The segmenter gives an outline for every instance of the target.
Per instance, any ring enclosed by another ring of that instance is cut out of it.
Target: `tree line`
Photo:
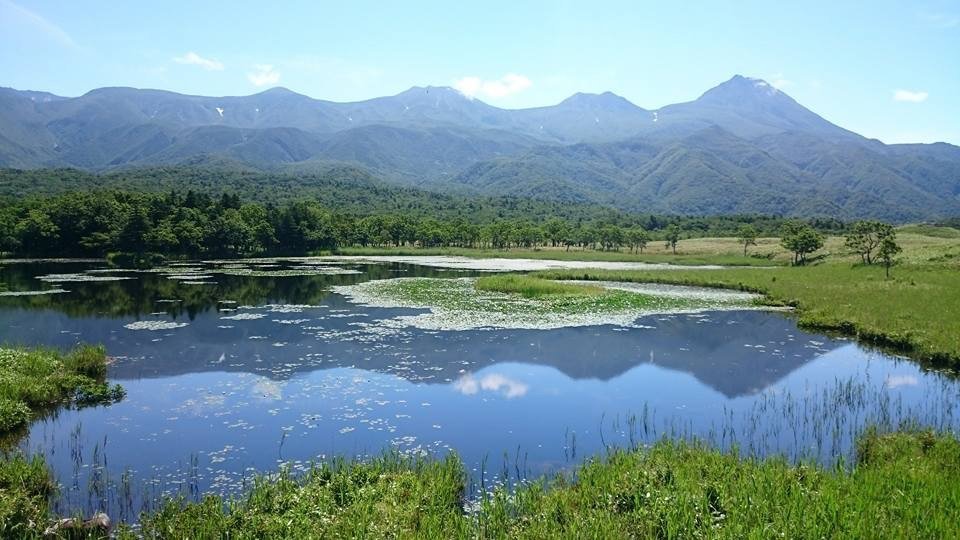
[[[470,212],[452,216],[440,213],[438,217],[410,212],[344,212],[315,200],[294,201],[279,205],[250,202],[233,193],[213,196],[201,192],[173,190],[162,194],[112,190],[65,193],[57,196],[0,200],[0,252],[28,256],[104,256],[111,253],[154,253],[177,257],[283,255],[299,255],[351,246],[394,246],[488,248],[497,249],[551,246],[569,249],[628,250],[641,253],[651,241],[664,241],[675,250],[680,239],[707,235],[730,236],[733,226],[749,226],[755,233],[768,232],[784,223],[783,219],[767,216],[722,216],[714,218],[663,216],[624,216],[619,214],[591,219],[553,217],[533,220],[504,210],[480,218]],[[816,231],[836,229],[835,220],[809,220],[802,224]]]

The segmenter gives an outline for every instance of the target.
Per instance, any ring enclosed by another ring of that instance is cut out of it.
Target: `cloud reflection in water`
[[[468,373],[457,380],[453,384],[454,389],[465,395],[475,395],[481,390],[491,392],[500,392],[507,398],[523,397],[529,389],[528,385],[522,382],[511,379],[503,375],[496,373],[491,373],[478,378],[473,375]]]

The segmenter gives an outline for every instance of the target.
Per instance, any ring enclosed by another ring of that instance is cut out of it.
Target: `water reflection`
[[[510,378],[498,373],[489,373],[479,378],[471,373],[462,376],[453,383],[453,388],[462,394],[467,395],[475,395],[480,391],[500,393],[507,398],[513,398],[525,396],[529,388],[527,384]]]
[[[599,326],[536,330],[429,331],[380,323],[416,310],[358,307],[327,291],[331,285],[404,275],[450,275],[442,271],[403,265],[353,266],[360,274],[264,277],[211,274],[216,285],[194,285],[159,274],[133,272],[131,280],[64,283],[70,293],[0,299],[0,341],[68,347],[78,341],[104,343],[115,358],[108,375],[125,385],[129,398],[110,407],[66,411],[34,423],[23,446],[46,456],[64,487],[58,508],[63,511],[106,509],[112,515],[132,517],[144,502],[164,492],[195,497],[206,491],[241,491],[256,471],[271,471],[281,464],[303,470],[311,460],[376,453],[388,448],[411,454],[459,452],[476,478],[483,462],[498,471],[503,460],[487,461],[506,452],[511,466],[531,475],[548,472],[614,445],[632,446],[667,436],[703,437],[724,448],[734,445],[757,455],[776,453],[826,460],[850,451],[856,431],[868,422],[915,422],[955,428],[960,418],[960,387],[956,382],[844,341],[804,332],[783,314],[750,311],[645,317],[634,327]],[[39,274],[88,271],[89,264],[68,266],[14,265],[0,268],[0,278],[10,290],[37,290]]]
[[[450,383],[467,372],[509,360],[553,367],[572,378],[609,380],[644,362],[691,374],[707,386],[730,397],[757,393],[826,351],[844,344],[797,330],[793,321],[783,315],[751,311],[650,317],[639,320],[641,328],[627,329],[609,326],[563,328],[554,330],[484,330],[441,332],[379,326],[377,321],[413,311],[356,307],[333,295],[326,297],[324,305],[296,309],[268,307],[232,315],[211,311],[195,315],[187,326],[156,330],[130,330],[128,318],[77,318],[49,309],[38,310],[10,309],[0,311],[0,326],[6,328],[0,339],[67,347],[79,340],[104,343],[117,361],[110,367],[110,376],[119,380],[168,376],[205,371],[250,372],[281,380],[321,368],[354,367],[398,375],[419,382]]]

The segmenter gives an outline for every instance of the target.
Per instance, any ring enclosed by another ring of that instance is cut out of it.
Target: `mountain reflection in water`
[[[548,473],[615,446],[649,443],[663,436],[695,437],[757,455],[777,453],[826,461],[851,452],[854,435],[865,423],[912,421],[955,429],[960,421],[960,389],[955,380],[851,343],[799,330],[790,315],[758,311],[726,311],[643,317],[629,327],[607,325],[539,330],[489,329],[434,331],[395,324],[396,317],[423,311],[359,306],[328,290],[330,286],[403,276],[459,277],[472,274],[403,264],[352,264],[336,275],[281,275],[291,264],[263,263],[257,276],[226,275],[199,264],[182,279],[171,279],[175,272],[98,272],[91,275],[125,277],[115,281],[44,282],[36,278],[46,274],[82,273],[100,266],[95,263],[0,265],[0,280],[10,292],[62,288],[70,292],[30,296],[0,296],[0,342],[65,347],[81,342],[103,343],[113,358],[108,377],[127,388],[128,398],[113,406],[65,410],[35,422],[21,445],[27,450],[44,454],[64,488],[56,505],[63,512],[105,510],[121,518],[160,493],[240,492],[255,472],[268,472],[283,464],[302,470],[313,460],[376,453],[389,449],[411,454],[459,452],[475,480],[484,462],[494,472],[506,466],[529,475]],[[132,476],[140,487],[133,495],[117,496]],[[203,284],[190,284],[190,276],[210,275]],[[102,482],[91,496],[90,482]]]

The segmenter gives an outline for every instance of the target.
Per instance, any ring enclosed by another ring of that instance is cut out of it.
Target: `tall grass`
[[[952,436],[922,432],[882,434],[871,431],[860,440],[858,462],[851,470],[807,464],[793,465],[780,458],[763,460],[743,459],[735,451],[725,453],[694,443],[662,441],[647,449],[617,451],[584,464],[574,474],[522,485],[513,490],[497,488],[473,502],[465,500],[465,471],[456,456],[430,462],[389,456],[363,464],[338,464],[318,468],[299,479],[286,474],[260,479],[246,496],[228,502],[211,496],[196,504],[172,499],[159,511],[142,517],[140,534],[147,538],[338,538],[342,537],[437,538],[777,538],[862,538],[866,537],[929,538],[957,537],[960,528],[960,443]],[[134,531],[124,530],[120,536],[134,538]]]
[[[42,457],[37,455],[30,460],[18,454],[10,454],[0,461],[0,538],[28,538],[38,536],[46,525],[48,504],[49,497],[56,491],[56,484]]]
[[[520,274],[504,274],[480,277],[476,280],[475,287],[480,290],[519,294],[527,298],[536,298],[551,295],[599,295],[605,293],[603,288],[596,286],[564,283]]]
[[[123,397],[123,390],[118,386],[109,387],[105,382],[106,368],[106,354],[102,347],[82,345],[65,354],[46,349],[0,348],[0,435],[23,427],[36,415],[46,409],[60,404],[72,402],[83,404],[114,401]]]

